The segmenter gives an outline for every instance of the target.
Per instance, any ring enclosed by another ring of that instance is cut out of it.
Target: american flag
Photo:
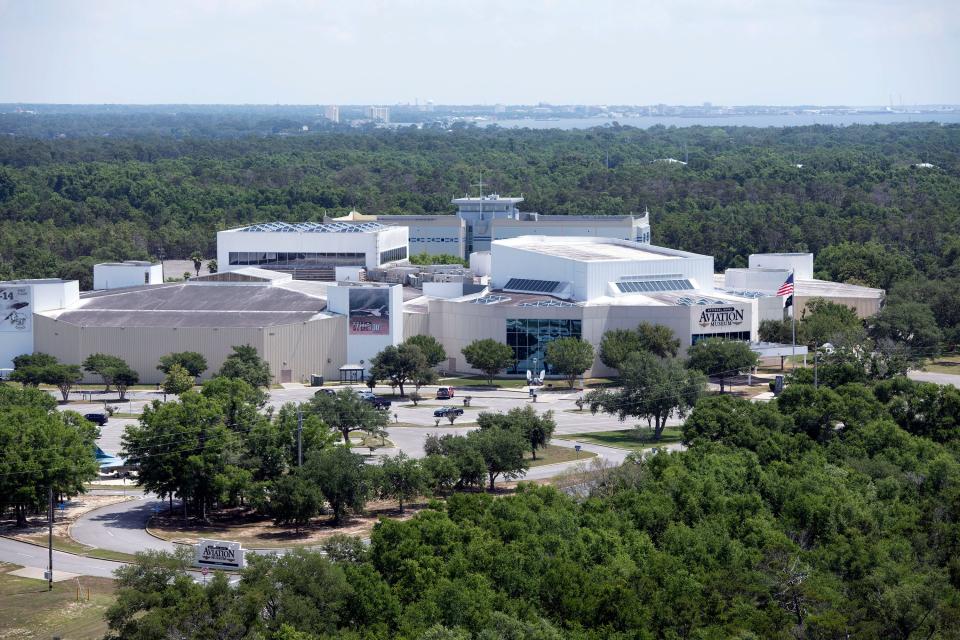
[[[777,291],[776,296],[790,296],[794,294],[794,276],[792,272],[791,273],[786,280],[780,287]]]

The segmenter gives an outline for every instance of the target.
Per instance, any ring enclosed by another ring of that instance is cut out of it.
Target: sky
[[[960,0],[240,0],[0,0],[0,102],[171,104],[392,104],[431,100],[439,104],[589,104],[864,105],[960,103]]]

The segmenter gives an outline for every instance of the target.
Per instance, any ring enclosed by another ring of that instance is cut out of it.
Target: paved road
[[[410,426],[388,428],[388,437],[396,444],[394,448],[377,450],[378,455],[403,451],[414,457],[422,457],[424,440],[431,434],[463,434],[476,427],[470,424],[481,411],[505,411],[517,406],[532,405],[539,411],[553,410],[559,435],[630,428],[634,423],[619,421],[616,417],[577,411],[574,402],[582,394],[578,392],[540,390],[537,403],[532,403],[525,391],[498,389],[463,392],[455,399],[446,401],[429,399],[414,407],[405,402],[396,402],[390,412],[392,418]],[[148,549],[173,550],[177,545],[152,537],[144,529],[155,508],[166,509],[168,505],[154,497],[141,495],[139,499],[119,503],[95,510],[80,518],[71,528],[71,535],[81,543],[99,548],[131,553]],[[46,567],[45,550],[5,540],[11,545],[0,546],[0,558],[23,564],[18,558],[32,562],[29,566]],[[109,576],[119,563],[86,559],[59,553],[64,557],[63,570],[79,573]],[[623,449],[557,439],[552,442],[559,446],[573,448],[576,444],[614,465],[621,464],[629,452]],[[116,453],[120,448],[120,438],[126,425],[136,421],[131,419],[112,418],[101,430],[100,446],[106,451]],[[452,427],[445,421],[438,427],[432,414],[436,406],[462,406],[462,395],[473,395],[472,407]],[[306,387],[272,390],[270,396],[270,405],[277,407],[287,402],[304,402],[311,398],[317,389]],[[565,463],[536,467],[527,472],[525,479],[535,480],[553,477],[579,465],[582,461],[571,461]],[[141,391],[135,398],[132,408],[135,413],[157,394]],[[94,411],[98,406],[69,405],[71,410]],[[389,393],[389,388],[377,388],[379,394]],[[678,450],[680,445],[670,445],[667,449]],[[432,391],[425,390],[424,395],[433,395]]]
[[[166,503],[152,496],[142,496],[137,500],[129,500],[91,511],[80,518],[71,526],[70,535],[80,543],[99,548],[133,554],[137,552],[150,549],[168,551],[172,551],[177,547],[172,543],[160,540],[148,534],[145,529],[146,523],[153,514],[153,508],[166,509]]]
[[[113,576],[113,571],[122,565],[122,563],[96,559],[86,558],[70,554],[54,551],[54,570],[64,571],[75,574],[109,578]],[[3,561],[23,566],[46,569],[48,565],[48,550],[44,548],[6,538],[0,538],[0,557]]]
[[[913,380],[925,382],[931,382],[943,385],[951,385],[960,389],[960,375],[939,373],[920,371],[910,371],[907,376]]]

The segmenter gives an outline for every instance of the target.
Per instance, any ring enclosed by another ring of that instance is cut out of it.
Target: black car
[[[390,408],[392,404],[392,401],[376,396],[366,396],[364,399],[378,409],[386,410]]]
[[[456,416],[460,416],[464,414],[464,410],[462,408],[454,407],[442,407],[437,409],[433,413],[434,417],[446,417],[451,415]]]
[[[100,426],[104,426],[108,420],[108,416],[104,413],[89,413],[84,415],[85,419]]]

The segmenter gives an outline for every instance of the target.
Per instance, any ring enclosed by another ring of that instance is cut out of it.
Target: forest
[[[899,378],[871,384],[846,383],[833,387],[793,383],[772,403],[756,403],[724,394],[701,399],[682,428],[688,451],[631,456],[620,468],[599,465],[566,483],[566,490],[523,483],[513,496],[463,491],[435,501],[409,520],[381,519],[368,543],[344,536],[329,539],[321,552],[299,550],[283,556],[251,556],[235,589],[221,573],[202,586],[185,573],[191,558],[150,552],[118,571],[117,601],[107,613],[113,639],[141,640],[171,637],[300,640],[331,638],[418,638],[431,640],[693,638],[960,638],[960,464],[958,460],[960,396],[956,389]]]
[[[750,252],[813,250],[821,277],[889,289],[892,298],[929,305],[949,344],[957,344],[960,297],[960,126],[925,123],[841,127],[743,128],[700,127],[640,129],[615,125],[575,131],[456,127],[452,129],[378,129],[322,128],[299,135],[287,134],[298,121],[275,114],[196,114],[173,118],[157,114],[67,113],[31,121],[6,113],[0,122],[0,219],[0,278],[70,277],[89,289],[93,262],[108,260],[214,256],[216,231],[254,222],[320,220],[350,212],[406,214],[452,213],[451,198],[472,191],[481,173],[490,190],[525,197],[524,209],[549,214],[623,214],[650,211],[654,243],[716,256],[716,269],[744,265]],[[657,160],[684,159],[687,164]]]

